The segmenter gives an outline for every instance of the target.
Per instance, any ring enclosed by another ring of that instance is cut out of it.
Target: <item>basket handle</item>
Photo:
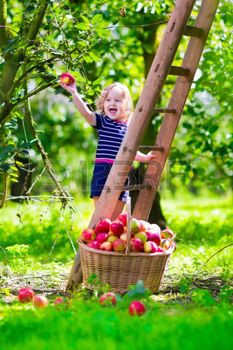
[[[131,197],[129,196],[128,195],[126,204],[127,220],[127,233],[126,248],[125,252],[126,254],[130,252],[130,247],[131,231]]]

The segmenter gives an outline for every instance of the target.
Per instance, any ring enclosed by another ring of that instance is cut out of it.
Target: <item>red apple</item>
[[[64,298],[62,297],[57,297],[54,301],[54,305],[58,305],[59,304],[64,303]]]
[[[144,304],[141,302],[136,300],[132,302],[131,302],[129,306],[129,311],[130,315],[134,316],[137,315],[135,316],[140,316],[145,313],[146,309]]]
[[[131,221],[131,231],[134,233],[136,233],[140,231],[140,224],[139,220],[138,220],[135,218],[134,217]]]
[[[161,247],[157,247],[157,252],[164,252],[164,249]]]
[[[112,292],[107,292],[100,296],[99,301],[102,306],[106,306],[115,305],[117,302],[116,295]]]
[[[46,296],[42,295],[35,295],[34,299],[33,300],[33,305],[38,308],[43,308],[47,306],[48,304],[48,298],[47,300]]]
[[[126,245],[124,241],[118,238],[119,239],[115,240],[112,244],[113,246],[113,250],[116,252],[123,252],[125,249]]]
[[[96,236],[95,231],[92,229],[86,229],[82,231],[81,236],[81,240],[86,243],[94,240]]]
[[[95,241],[88,242],[87,245],[88,247],[99,250],[100,249],[100,245],[101,245],[98,241],[94,240]]]
[[[108,251],[112,251],[113,250],[112,243],[108,241],[105,242],[104,242],[100,245],[100,249],[103,250]]]
[[[153,231],[146,231],[147,239],[148,241],[152,241],[156,243],[158,245],[162,244],[161,243],[161,238],[160,233]]]
[[[32,301],[34,296],[34,292],[31,288],[25,287],[23,288],[21,288],[18,292],[18,300],[22,303],[27,303]]]
[[[113,221],[110,226],[111,235],[112,234],[118,236],[120,236],[124,231],[124,226],[121,221],[117,220],[115,221]]]
[[[113,243],[117,238],[118,240],[118,236],[114,235],[109,235],[109,238],[108,236],[107,241]]]
[[[125,227],[127,224],[127,213],[122,213],[118,216],[118,220],[122,222]]]
[[[66,73],[62,73],[60,77],[60,81],[63,83],[67,85],[70,85],[74,83],[75,81],[74,77],[69,73],[67,71]]]
[[[144,252],[148,253],[152,253],[157,252],[158,248],[157,244],[154,242],[152,241],[148,241],[144,243]]]
[[[130,241],[130,246],[132,251],[137,252],[139,252],[143,250],[143,241],[142,243],[141,239],[137,238],[132,238]]]
[[[95,232],[96,234],[99,233],[108,233],[110,229],[111,221],[111,220],[106,218],[101,220],[100,220],[96,226],[95,228]]]
[[[144,244],[147,240],[147,234],[143,231],[141,231],[137,233],[133,236],[136,238],[139,238]]]
[[[106,241],[108,237],[108,233],[98,233],[96,236],[96,241],[99,241],[97,242],[102,243]]]

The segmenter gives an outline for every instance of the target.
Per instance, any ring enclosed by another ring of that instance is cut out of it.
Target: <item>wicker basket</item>
[[[106,284],[110,285],[113,292],[122,293],[127,292],[129,286],[136,283],[139,279],[144,282],[144,286],[154,293],[158,292],[163,275],[173,249],[171,249],[167,252],[157,253],[134,253],[136,252],[124,253],[108,252],[94,249],[87,246],[83,242],[79,241],[79,245],[83,278],[83,282],[86,287],[92,289],[93,287],[88,284],[88,280],[91,275],[95,274],[103,285]]]
[[[95,274],[103,285],[110,285],[112,291],[123,294],[123,293],[127,292],[129,286],[136,284],[138,280],[142,280],[144,282],[144,286],[154,293],[158,292],[163,275],[171,254],[174,249],[174,245],[166,252],[148,253],[130,252],[131,222],[131,198],[128,196],[126,205],[127,211],[127,233],[126,252],[122,253],[97,250],[89,247],[80,240],[79,241],[79,246],[84,285],[88,288],[93,289],[93,287],[88,282],[90,276]]]

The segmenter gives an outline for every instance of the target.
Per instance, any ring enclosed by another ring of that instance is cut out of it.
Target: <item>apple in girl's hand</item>
[[[118,216],[118,220],[122,222],[125,227],[127,224],[127,213],[122,213]]]
[[[64,303],[64,298],[62,297],[57,297],[54,301],[54,305],[56,305]]]
[[[96,234],[99,233],[108,233],[110,229],[111,221],[111,220],[106,218],[101,220],[100,220],[96,226],[95,228],[95,232]]]
[[[112,244],[113,246],[113,250],[116,252],[123,252],[125,249],[126,245],[124,241],[118,238],[119,239],[115,240]]]
[[[99,250],[100,249],[100,245],[101,245],[98,241],[94,240],[95,241],[88,242],[87,245],[88,247]]]
[[[141,302],[136,300],[132,302],[131,302],[129,306],[129,311],[130,315],[135,316],[140,316],[145,313],[146,309],[144,304]]]
[[[148,241],[152,241],[156,243],[158,245],[162,244],[161,243],[161,238],[160,233],[153,231],[146,231],[147,239]]]
[[[117,302],[116,295],[112,292],[107,292],[102,295],[101,296],[99,299],[100,304],[103,306],[108,306],[115,305]]]
[[[113,235],[109,235],[109,238],[108,236],[107,241],[112,243],[119,238],[117,237],[119,236]]]
[[[131,221],[131,231],[134,233],[136,233],[140,231],[140,224],[139,220],[138,220],[135,218],[134,217]]]
[[[124,234],[124,226],[121,221],[117,220],[116,220],[112,222],[110,226],[110,234],[117,235],[115,236],[120,236],[123,232]]]
[[[25,287],[23,288],[21,288],[18,292],[18,300],[22,303],[27,303],[32,301],[34,296],[34,292],[31,288]]]
[[[74,77],[69,73],[67,71],[66,73],[62,73],[60,77],[60,81],[63,83],[67,85],[70,85],[74,83],[75,81]]]
[[[97,240],[100,244],[106,241],[108,237],[108,233],[98,233],[96,236],[96,242]]]
[[[48,304],[48,298],[47,300],[46,296],[42,295],[35,295],[33,301],[33,305],[38,308],[43,308],[47,306]]]
[[[132,238],[130,241],[130,246],[132,250],[132,251],[137,252],[141,252],[143,249],[143,242],[138,238]]]
[[[82,231],[81,236],[81,240],[86,243],[91,241],[95,239],[96,235],[94,230],[92,229],[86,229]]]
[[[112,243],[108,241],[104,242],[100,245],[100,250],[108,251],[112,251],[113,250],[112,245]]]
[[[148,241],[144,243],[144,252],[149,253],[153,253],[158,251],[158,247],[156,243],[152,241]]]
[[[135,238],[139,238],[144,244],[147,240],[147,236],[146,232],[142,231],[139,232],[134,235]]]

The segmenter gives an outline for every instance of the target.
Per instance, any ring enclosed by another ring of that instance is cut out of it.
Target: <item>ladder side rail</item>
[[[201,57],[202,52],[220,0],[203,0],[201,6],[195,25],[203,30],[202,36],[198,37],[191,37],[182,63],[182,67],[189,69],[189,75],[186,77],[181,76],[177,78],[168,107],[170,109],[176,109],[176,114],[165,113],[155,144],[165,148],[163,152],[156,151],[157,159],[151,161],[146,171],[142,189],[139,194],[133,212],[133,216],[137,218],[146,220],[149,216],[161,175],[167,159],[174,136],[184,107],[193,79]]]
[[[175,7],[172,13],[160,44],[150,70],[140,97],[137,104],[132,118],[118,154],[107,179],[104,190],[101,195],[98,202],[89,224],[89,228],[93,228],[98,221],[104,217],[110,218],[116,205],[120,194],[123,188],[126,179],[142,137],[149,123],[155,104],[158,99],[172,62],[179,44],[187,22],[195,2],[195,0],[177,0]]]

